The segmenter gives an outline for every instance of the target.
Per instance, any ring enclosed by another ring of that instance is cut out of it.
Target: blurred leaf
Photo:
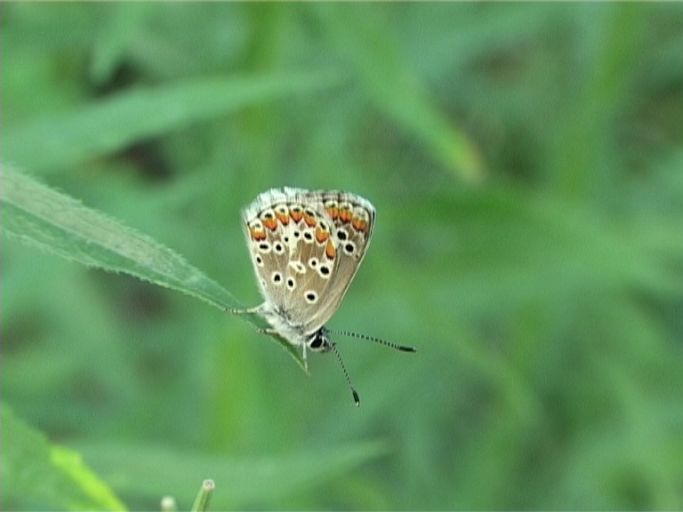
[[[4,160],[33,170],[60,169],[118,150],[141,139],[155,136],[194,123],[224,116],[246,106],[263,103],[283,96],[306,92],[338,84],[338,76],[330,73],[291,73],[279,75],[203,79],[196,79],[156,88],[141,88],[86,107],[80,110],[39,119],[14,129],[2,138],[2,149]]]
[[[176,497],[193,495],[196,491],[196,481],[210,474],[220,492],[214,492],[212,499],[213,507],[219,509],[256,507],[261,508],[274,508],[281,499],[308,489],[323,487],[338,476],[357,470],[359,466],[376,459],[386,451],[382,443],[365,442],[280,455],[238,458],[227,455],[201,455],[142,445],[87,444],[79,446],[88,459],[112,484],[122,495],[129,496],[132,504],[137,499],[141,505],[157,502],[159,496],[172,494]],[[179,508],[184,509],[181,502]]]
[[[241,308],[239,302],[225,289],[174,252],[151,239],[94,210],[88,208],[66,195],[55,191],[27,176],[3,165],[1,169],[3,185],[0,195],[3,221],[1,228],[3,233],[22,242],[70,260],[109,271],[126,273],[157,285],[180,291],[204,301],[224,311],[233,308]],[[281,344],[303,368],[303,362],[299,353],[292,345],[278,338],[272,337]],[[261,325],[253,315],[244,315],[256,325]]]
[[[660,257],[673,255],[655,253],[650,247],[640,243],[618,222],[589,208],[511,187],[500,189],[491,188],[473,193],[465,191],[430,195],[433,211],[421,208],[421,197],[406,197],[401,200],[402,208],[391,213],[400,225],[417,222],[422,227],[409,247],[406,261],[418,262],[436,273],[426,273],[415,287],[422,288],[427,302],[433,301],[433,306],[453,307],[465,314],[486,314],[492,307],[505,309],[528,300],[566,301],[585,293],[605,293],[615,288],[625,287],[642,290],[662,296],[679,293],[682,281],[677,272],[659,262]],[[385,265],[388,276],[394,276],[406,262],[393,267],[391,263]],[[412,275],[391,277],[393,284],[402,279],[412,281]],[[434,218],[433,210],[440,212],[439,221]]]
[[[466,182],[479,182],[483,177],[484,169],[478,149],[463,130],[455,126],[434,103],[414,72],[410,70],[397,52],[379,11],[374,5],[340,5],[328,4],[315,6],[317,12],[327,28],[326,32],[341,54],[349,60],[359,76],[362,86],[377,108],[409,133],[418,138],[430,151],[435,159]]]
[[[119,61],[130,43],[138,33],[144,32],[145,22],[153,10],[153,6],[145,3],[127,4],[118,4],[113,7],[113,12],[106,19],[106,23],[102,32],[95,42],[93,49],[92,63],[89,72],[92,79],[95,83],[99,84],[111,78]]]
[[[177,505],[174,497],[170,496],[164,496],[161,501],[161,512],[177,512]]]
[[[2,496],[0,503],[5,511],[29,505],[33,508],[50,509],[86,510],[90,509],[105,510],[124,510],[125,507],[106,485],[83,463],[80,454],[61,447],[50,444],[43,434],[35,430],[17,418],[8,407],[0,402],[0,425],[3,450],[0,459],[0,475],[2,482]]]
[[[585,75],[578,90],[567,91],[572,100],[568,105],[566,116],[557,132],[557,148],[553,162],[558,192],[564,197],[582,200],[594,197],[596,193],[614,185],[614,178],[610,173],[619,167],[610,164],[610,159],[618,157],[613,148],[613,134],[618,133],[614,126],[619,119],[618,114],[628,96],[643,48],[642,42],[647,19],[647,12],[641,3],[627,4],[605,4],[596,9],[594,5],[583,13],[583,35],[578,40],[581,65],[579,72]]]
[[[470,72],[466,65],[500,52],[513,51],[528,42],[532,42],[550,32],[554,33],[572,23],[576,8],[569,4],[523,3],[489,4],[463,4],[458,11],[458,16],[453,16],[452,6],[447,3],[434,4],[432,9],[416,9],[408,14],[401,25],[401,44],[405,44],[405,52],[410,54],[412,62],[419,75],[449,88],[454,87],[449,78],[454,70],[464,74]],[[424,27],[428,25],[433,32],[432,37],[424,37]]]
[[[265,188],[287,184],[349,189],[371,198],[380,215],[371,247],[333,325],[420,346],[415,358],[364,346],[360,340],[337,340],[365,405],[352,413],[341,371],[333,356],[312,355],[313,375],[305,379],[267,343],[233,343],[253,334],[251,327],[147,283],[89,270],[7,240],[2,249],[0,279],[5,298],[0,331],[0,389],[29,419],[56,438],[94,444],[93,459],[131,508],[158,510],[161,496],[172,494],[187,511],[203,478],[217,479],[211,509],[358,510],[526,509],[681,509],[683,502],[682,301],[683,279],[683,86],[683,8],[675,3],[623,4],[404,3],[365,5],[242,4],[238,3],[54,4],[8,2],[2,10],[2,154],[44,163],[28,172],[65,171],[49,184],[165,243],[244,300],[257,294],[235,212],[246,200]],[[453,132],[473,142],[488,175],[480,187],[464,187],[460,167],[468,152],[454,158]],[[379,435],[391,442],[388,455],[327,472],[356,441]],[[340,74],[339,82],[291,90],[289,79],[313,77],[327,68]],[[275,77],[268,92],[256,85]]]
[[[203,512],[207,510],[213,491],[215,487],[213,480],[208,479],[203,481],[202,485],[198,493],[192,506],[192,512]]]

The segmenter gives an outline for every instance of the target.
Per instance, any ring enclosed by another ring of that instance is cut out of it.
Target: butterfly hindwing
[[[353,194],[342,192],[323,192],[322,197],[322,210],[333,225],[331,237],[334,241],[336,265],[324,298],[314,316],[310,317],[307,327],[311,330],[316,330],[325,324],[338,308],[359,267],[368,247],[374,225],[375,215],[374,207],[366,200]]]
[[[263,295],[282,315],[286,321],[298,327],[305,333],[312,333],[321,327],[334,314],[351,282],[366,251],[374,227],[375,210],[368,201],[353,194],[341,192],[311,192],[300,189],[273,189],[260,195],[244,212],[244,220],[251,257]]]

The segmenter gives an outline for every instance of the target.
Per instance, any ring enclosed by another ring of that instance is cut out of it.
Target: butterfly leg
[[[276,335],[278,334],[276,330],[271,328],[257,328],[256,331],[261,334],[270,335]]]
[[[307,345],[308,344],[304,343],[302,345],[302,357],[304,365],[305,371],[308,372],[307,352]]]
[[[241,309],[237,308],[230,308],[226,309],[226,312],[237,315],[248,314],[255,314],[259,313],[261,305],[250,308]]]

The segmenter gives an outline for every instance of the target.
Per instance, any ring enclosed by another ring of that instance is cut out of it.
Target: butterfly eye
[[[352,242],[348,242],[344,244],[344,252],[349,255],[353,255],[355,251],[355,244]]]
[[[271,279],[274,284],[277,285],[281,284],[282,280],[282,274],[279,272],[274,272],[272,275]]]
[[[323,344],[323,340],[322,336],[316,335],[310,342],[309,347],[313,349],[319,349]]]
[[[306,301],[310,304],[314,304],[318,301],[318,296],[316,292],[312,290],[307,290],[309,291],[306,291],[304,296]]]
[[[340,241],[344,241],[348,239],[348,234],[346,230],[342,228],[341,228],[337,230],[337,237]]]

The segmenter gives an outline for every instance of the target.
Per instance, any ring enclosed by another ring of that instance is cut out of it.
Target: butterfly
[[[353,193],[337,191],[313,191],[287,187],[279,189],[271,189],[258,195],[242,212],[243,223],[251,259],[264,302],[256,307],[231,312],[258,314],[270,325],[261,332],[278,337],[297,347],[301,347],[304,362],[307,366],[307,351],[335,353],[352,393],[355,405],[360,405],[359,395],[353,387],[338,349],[329,336],[333,332],[324,326],[339,307],[365,255],[373,233],[376,215],[375,208],[368,200]],[[416,348],[394,344],[378,338],[346,331],[336,331],[335,333],[377,342],[401,351],[414,352]]]

